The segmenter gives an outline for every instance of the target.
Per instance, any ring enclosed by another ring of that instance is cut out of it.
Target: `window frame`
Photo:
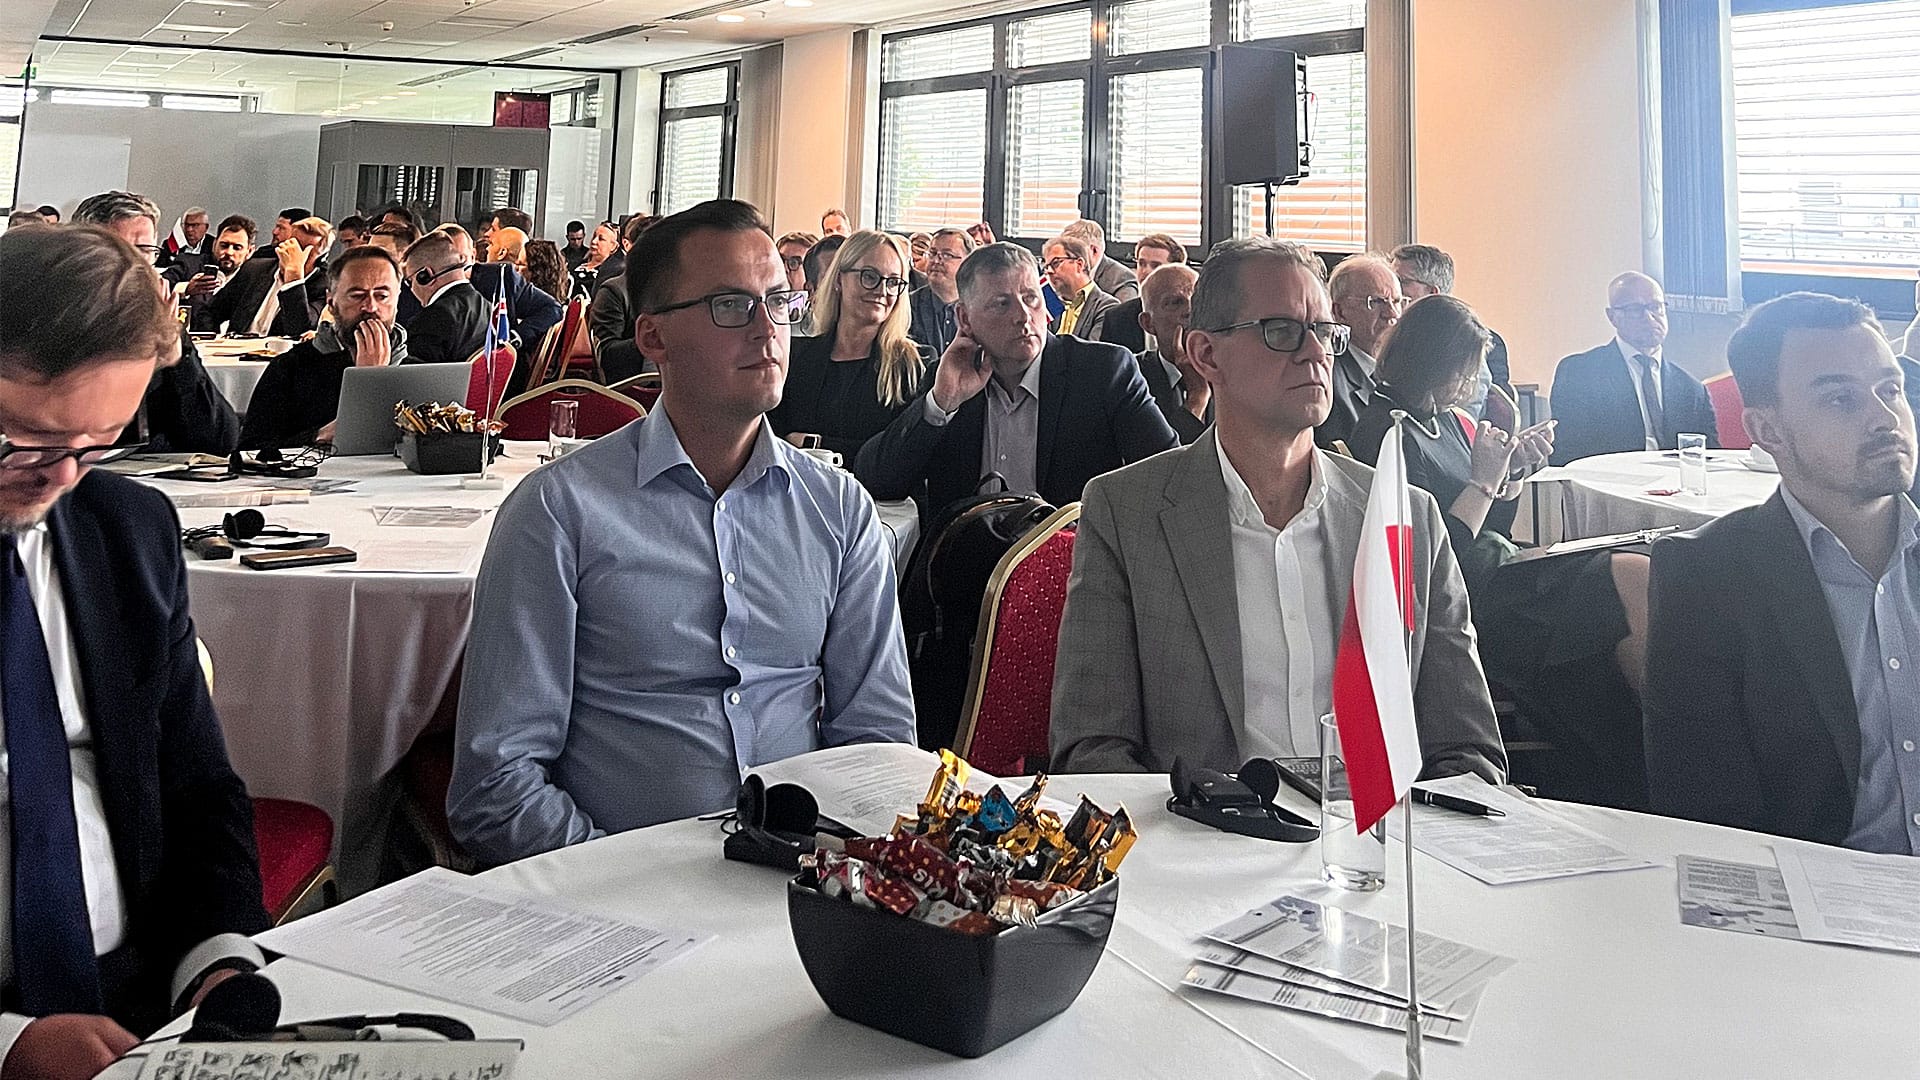
[[[722,118],[721,170],[716,197],[724,199],[733,197],[736,168],[737,137],[740,100],[741,65],[738,59],[662,73],[659,91],[659,120],[656,139],[655,172],[650,212],[658,216],[662,211],[667,164],[666,153],[669,126],[676,121],[717,116]],[[669,83],[671,79],[722,69],[727,72],[727,99],[721,103],[668,108]]]
[[[1236,0],[1209,0],[1208,44],[1115,56],[1107,52],[1112,9],[1127,0],[1073,0],[1063,3],[937,24],[882,35],[881,50],[896,41],[986,25],[993,26],[993,59],[989,69],[923,79],[881,80],[880,100],[958,90],[984,89],[987,94],[987,147],[983,193],[983,217],[999,237],[1036,248],[1048,238],[1005,234],[1010,131],[1009,95],[1013,86],[1078,79],[1087,87],[1082,128],[1082,188],[1079,199],[1080,215],[1109,227],[1111,220],[1111,78],[1122,75],[1197,67],[1201,71],[1204,155],[1201,164],[1201,238],[1193,260],[1215,243],[1233,235],[1234,190],[1222,180],[1224,151],[1213,135],[1220,104],[1217,78],[1218,46],[1229,44],[1255,44],[1309,55],[1365,53],[1365,26],[1236,41],[1231,36]],[[1090,9],[1094,45],[1089,59],[1013,68],[1008,65],[1010,28],[1014,23],[1078,9]],[[1108,255],[1129,259],[1134,240],[1109,234]],[[876,161],[876,191],[886,191],[886,161]],[[881,221],[880,228],[893,228],[893,222]]]

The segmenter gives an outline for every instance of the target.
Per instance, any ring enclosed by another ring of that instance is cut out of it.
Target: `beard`
[[[1776,453],[1795,473],[1813,480],[1818,484],[1860,499],[1880,498],[1907,492],[1913,487],[1916,473],[1916,461],[1912,439],[1896,434],[1870,442],[1859,448],[1851,465],[1841,469],[1826,469],[1815,464],[1802,452],[1797,440],[1789,435]],[[1903,456],[1884,453],[1899,445],[1904,441],[1909,452]]]

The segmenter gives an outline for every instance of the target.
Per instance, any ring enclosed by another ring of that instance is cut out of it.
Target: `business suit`
[[[591,345],[605,381],[611,384],[655,368],[641,353],[634,336],[636,316],[632,311],[624,278],[615,278],[597,291],[587,309],[588,329]]]
[[[1080,303],[1079,310],[1072,328],[1064,332],[1088,341],[1098,341],[1109,313],[1119,305],[1117,299],[1099,287],[1097,283],[1090,282]],[[1057,334],[1061,333],[1065,314],[1064,308],[1062,314],[1052,321],[1051,329]]]
[[[1177,437],[1153,402],[1133,358],[1116,347],[1063,335],[1050,335],[1037,362],[1041,367],[1035,475],[1040,496],[1055,506],[1077,501],[1090,478],[1177,445]],[[919,494],[922,517],[930,517],[955,500],[971,495],[978,486],[987,418],[986,389],[964,402],[944,427],[927,422],[925,401],[936,374],[928,375],[928,389],[859,450],[853,472],[878,500],[892,500]]]
[[[1550,398],[1552,416],[1558,421],[1552,463],[1559,464],[1598,454],[1644,450],[1646,437],[1633,375],[1618,345],[1612,343],[1562,359],[1556,370]],[[1705,434],[1709,447],[1718,447],[1717,425],[1709,397],[1702,384],[1667,356],[1660,363],[1662,421],[1658,442],[1661,449],[1674,449],[1681,432]]]
[[[1189,765],[1231,771],[1244,760],[1234,732],[1244,725],[1244,673],[1238,605],[1235,579],[1229,501],[1214,433],[1186,448],[1149,459],[1089,483],[1081,517],[1057,653],[1051,715],[1054,772],[1166,772],[1179,757]],[[1414,491],[1415,628],[1413,662],[1416,708],[1427,777],[1471,772],[1498,783],[1507,765],[1475,643],[1466,590],[1433,499]],[[1334,612],[1345,610],[1373,470],[1348,459],[1322,452],[1317,459],[1328,486],[1323,511],[1329,554],[1324,580]]]
[[[539,343],[547,331],[564,317],[564,305],[529,282],[509,264],[475,264],[470,267],[469,281],[486,302],[489,312],[503,285],[508,304],[509,323],[524,355]],[[397,324],[411,329],[412,323],[423,309],[417,298],[403,283],[397,310]]]
[[[1210,398],[1204,418],[1195,416],[1186,406],[1181,391],[1176,389],[1158,353],[1142,351],[1136,354],[1136,363],[1157,405],[1183,445],[1192,444],[1212,422],[1214,416],[1213,405]]]
[[[1850,680],[1826,598],[1803,540],[1779,492],[1764,504],[1734,512],[1689,533],[1659,539],[1652,547],[1647,677],[1644,695],[1646,768],[1651,807],[1657,813],[1830,844],[1843,843],[1851,828],[1861,760],[1861,733]]]
[[[911,337],[934,357],[940,356],[958,333],[957,318],[954,307],[941,300],[929,287],[910,293]]]
[[[469,282],[456,282],[444,287],[423,309],[408,328],[408,363],[467,362],[485,347],[491,306]]]
[[[240,433],[240,419],[209,376],[188,333],[183,331],[179,361],[156,372],[141,406],[145,423],[147,452],[172,453],[192,452],[225,455],[233,451]],[[121,442],[132,440],[136,424],[123,433]]]
[[[1133,269],[1109,257],[1103,255],[1091,274],[1094,283],[1118,302],[1136,299],[1140,296],[1139,282]]]
[[[217,332],[225,322],[227,333],[247,333],[270,292],[279,292],[279,307],[268,329],[270,336],[298,337],[317,327],[326,302],[327,272],[323,259],[299,287],[281,288],[278,261],[255,259],[245,262],[234,274],[193,316],[192,329],[201,332]]]
[[[1323,449],[1332,449],[1336,440],[1350,445],[1356,424],[1373,400],[1375,383],[1355,356],[1355,349],[1351,345],[1346,352],[1334,358],[1330,391],[1331,401],[1328,419],[1315,429],[1314,442]]]
[[[164,495],[130,480],[95,470],[54,506],[47,521],[76,655],[115,864],[124,894],[131,976],[122,988],[107,986],[109,1012],[135,1032],[148,1032],[170,1015],[175,968],[190,950],[220,933],[250,935],[267,929],[247,791],[229,765],[221,732],[198,660],[176,515]]]
[[[1098,339],[1105,342],[1119,345],[1131,352],[1138,354],[1146,349],[1146,335],[1140,324],[1140,317],[1143,311],[1142,301],[1138,296],[1120,303],[1106,314]]]

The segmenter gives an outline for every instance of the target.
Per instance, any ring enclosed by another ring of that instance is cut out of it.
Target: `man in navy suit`
[[[1597,454],[1676,448],[1678,433],[1704,434],[1710,447],[1718,447],[1716,420],[1708,394],[1698,380],[1661,355],[1668,330],[1664,292],[1657,282],[1643,274],[1628,271],[1615,278],[1609,286],[1607,316],[1617,335],[1611,343],[1561,360],[1551,390],[1551,411],[1558,423],[1552,460],[1555,465]]]
[[[1055,506],[1077,501],[1090,478],[1180,444],[1154,401],[1133,357],[1119,346],[1049,334],[1037,262],[1031,252],[1007,242],[979,247],[959,269],[958,335],[941,356],[930,388],[859,450],[854,473],[877,499],[899,499],[925,488],[920,504],[926,517],[975,491],[982,476],[997,472],[1014,492],[1036,492]]]
[[[0,478],[0,727],[8,762],[0,838],[0,1011],[0,1078],[90,1078],[147,1033],[225,978],[264,962],[247,937],[266,928],[247,790],[232,770],[198,661],[176,515],[164,495],[89,465],[127,453],[111,445],[138,409],[158,363],[174,357],[180,334],[146,257],[104,228],[14,229],[0,241]]]

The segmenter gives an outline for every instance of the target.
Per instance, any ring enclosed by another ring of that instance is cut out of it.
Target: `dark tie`
[[[45,641],[14,535],[0,535],[0,623],[0,702],[8,761],[12,855],[11,901],[13,978],[22,1013],[37,1016],[63,1012],[100,1013],[101,991],[83,878],[74,802],[70,753]]]
[[[1645,354],[1637,354],[1636,358],[1642,397],[1644,401],[1650,436],[1658,447],[1664,442],[1664,418],[1654,360]]]

